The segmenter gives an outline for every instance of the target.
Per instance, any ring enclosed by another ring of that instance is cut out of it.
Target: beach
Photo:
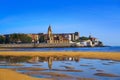
[[[44,52],[36,51],[37,52],[29,51],[23,51],[25,52],[21,51],[1,51],[0,54],[0,56],[18,56],[16,57],[22,56],[20,57],[24,56],[28,56],[35,57],[33,56],[46,57],[77,57],[81,58],[94,59],[110,60],[120,61],[120,53],[118,52],[66,52],[68,51],[58,52],[53,51],[49,52],[51,51]],[[39,78],[34,78],[24,74],[19,73],[10,69],[0,69],[0,80],[23,80],[21,79],[30,80],[50,80],[46,78],[45,79],[41,78],[43,79]],[[90,79],[84,79],[87,80],[92,80]],[[82,80],[81,78],[80,80]],[[8,77],[5,77],[6,76]]]
[[[9,69],[0,69],[0,80],[51,80],[53,79],[48,79],[40,78],[42,79],[38,78],[35,78],[22,74],[19,73],[11,70]]]
[[[66,52],[68,51],[59,52],[55,51],[57,52],[53,51],[55,52],[50,51],[52,52],[47,51],[49,52],[45,52],[35,51],[37,52],[29,51],[24,51],[26,52],[20,51],[4,51],[2,52],[1,50],[0,55],[1,56],[33,56],[48,57],[50,56],[55,57],[77,57],[82,58],[97,59],[101,59],[112,60],[116,60],[120,61],[120,52]]]

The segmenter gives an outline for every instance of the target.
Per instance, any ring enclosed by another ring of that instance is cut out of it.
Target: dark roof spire
[[[49,25],[48,30],[48,31],[52,31],[51,26],[52,25]]]

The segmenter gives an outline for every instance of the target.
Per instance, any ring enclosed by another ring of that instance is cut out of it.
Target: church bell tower
[[[49,43],[52,43],[53,39],[53,36],[51,26],[49,24],[48,31],[48,37]]]

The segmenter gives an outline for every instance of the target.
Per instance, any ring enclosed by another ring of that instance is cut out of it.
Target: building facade
[[[69,43],[69,39],[67,38],[62,34],[63,35],[59,34],[54,34],[53,35],[52,30],[50,25],[48,28],[47,39],[47,41],[45,42],[50,43]]]
[[[78,32],[72,33],[57,33],[57,34],[52,32],[52,29],[50,25],[49,24],[48,30],[46,34],[42,33],[34,34],[30,33],[32,34],[24,34],[28,36],[33,40],[30,42],[35,43],[39,43],[37,44],[42,43],[55,44],[64,43],[68,43],[73,42],[78,39],[80,38],[78,37],[80,37]],[[12,34],[6,34],[8,35],[4,35],[6,39],[6,41],[10,42],[9,41]],[[16,35],[19,35],[21,33],[16,33]]]

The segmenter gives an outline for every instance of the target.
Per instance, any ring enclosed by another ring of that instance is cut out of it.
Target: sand
[[[12,49],[8,48],[0,48],[0,51],[4,51],[13,50],[15,49],[10,48]]]
[[[114,74],[106,73],[96,73],[93,75],[99,76],[112,77],[120,77],[120,76]]]
[[[0,69],[0,80],[51,80],[49,79],[39,78],[35,78],[22,74],[16,72],[8,69]]]
[[[20,51],[22,52],[18,51],[6,51],[4,52],[0,52],[0,56],[36,56],[47,57],[51,56],[56,57],[75,57],[84,58],[95,59],[99,59],[112,60],[116,60],[120,61],[120,52],[33,52],[25,51],[27,52]]]
[[[23,73],[29,75],[34,75],[32,74],[38,75],[51,76],[56,80],[95,80],[91,78],[82,78],[73,76],[67,75],[63,73],[63,74],[55,72],[38,72],[33,71],[29,72]]]
[[[6,69],[0,69],[0,80],[60,80],[58,79],[70,80],[68,79],[72,80],[70,79],[74,80],[75,77],[77,79],[75,80],[93,80],[95,79],[87,78],[83,78],[70,76],[65,74],[60,74],[56,72],[43,72],[35,71],[27,72],[23,74],[21,74],[17,72],[14,71],[16,70]],[[51,76],[55,78],[54,79],[40,78],[34,78],[27,75],[33,75],[34,74],[47,76]]]
[[[0,56],[34,56],[47,57],[51,57],[49,56],[56,57],[74,57],[83,58],[96,59],[100,59],[111,60],[115,60],[120,61],[120,53],[118,52],[34,52],[26,51],[28,52],[16,51],[1,51],[0,54]],[[45,79],[41,79],[30,77],[24,74],[21,74],[11,70],[7,69],[0,69],[0,80],[47,80]],[[96,75],[98,75],[97,73]],[[101,77],[101,74],[100,75]]]
[[[40,71],[47,70],[49,69],[41,68],[29,67],[24,67],[20,68],[14,68],[10,70],[16,70],[16,69],[20,71],[20,70],[33,71]]]

